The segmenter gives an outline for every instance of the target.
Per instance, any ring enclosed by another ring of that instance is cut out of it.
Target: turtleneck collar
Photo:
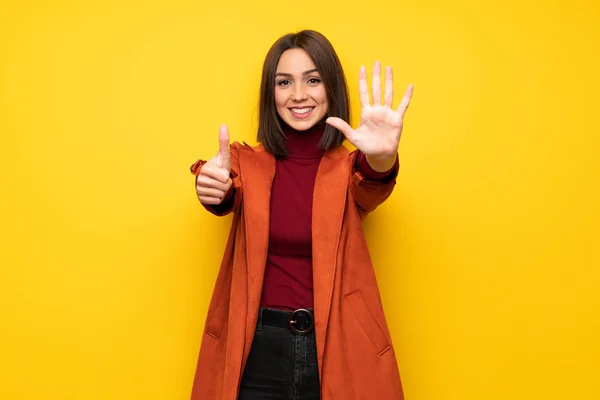
[[[321,158],[325,152],[325,151],[317,147],[325,130],[326,126],[326,122],[320,122],[307,130],[303,131],[299,131],[292,128],[284,123],[283,130],[286,136],[286,149],[288,158],[300,158],[304,159]]]

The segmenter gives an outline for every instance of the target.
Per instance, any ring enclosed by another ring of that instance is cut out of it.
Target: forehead
[[[302,74],[302,72],[317,68],[314,63],[306,51],[302,49],[297,48],[293,49],[289,49],[283,52],[278,63],[276,73],[281,73]]]

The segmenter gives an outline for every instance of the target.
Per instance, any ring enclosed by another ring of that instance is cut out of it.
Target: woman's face
[[[325,87],[313,62],[304,49],[289,49],[282,53],[276,70],[275,97],[277,112],[284,122],[294,129],[301,131],[311,128],[328,114],[328,102]]]

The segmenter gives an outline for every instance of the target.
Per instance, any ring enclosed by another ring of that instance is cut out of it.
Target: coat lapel
[[[246,338],[244,352],[244,363],[248,356],[255,329],[260,302],[269,241],[270,207],[270,198],[272,185],[275,172],[275,157],[267,151],[260,145],[254,148],[247,146],[240,154],[240,166],[243,190],[243,209],[245,224],[245,231],[247,266],[248,297],[247,302],[248,310],[246,322]]]
[[[345,207],[349,178],[349,168],[346,155],[348,151],[343,145],[326,153],[322,159],[318,169],[314,190],[313,201],[312,226],[313,282],[316,337],[319,371],[322,371],[322,363],[325,345],[325,339],[329,318],[337,261],[337,253]]]

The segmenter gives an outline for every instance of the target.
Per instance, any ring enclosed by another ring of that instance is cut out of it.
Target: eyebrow
[[[292,77],[292,74],[288,73],[278,72],[280,73],[276,73],[276,76]],[[316,72],[318,72],[317,68],[313,69],[303,72],[303,76]]]

